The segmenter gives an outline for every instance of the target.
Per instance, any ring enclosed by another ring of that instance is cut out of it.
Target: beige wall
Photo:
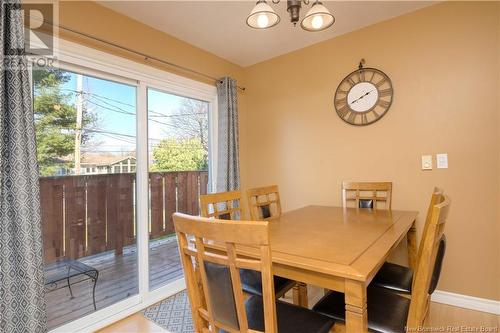
[[[500,200],[499,94],[500,86],[499,46],[500,42],[499,25],[500,7],[496,4],[449,3],[435,6],[360,30],[245,69],[147,26],[91,2],[62,2],[60,8],[61,24],[217,77],[230,74],[247,87],[247,92],[239,95],[242,175],[244,188],[273,183],[280,184],[285,210],[289,210],[308,204],[340,205],[340,184],[343,179],[364,180],[390,180],[394,182],[394,208],[420,210],[420,226],[433,185],[442,186],[453,199],[453,209],[447,229],[449,245],[439,289],[481,297],[499,300],[500,224],[499,204]],[[351,127],[340,120],[334,111],[332,101],[336,86],[344,76],[354,69],[362,56],[367,59],[367,65],[382,69],[392,78],[395,89],[394,103],[388,114],[378,123],[362,128]],[[446,170],[420,171],[420,155],[448,152],[450,168]],[[140,58],[63,33],[63,37],[141,62]],[[158,65],[162,69],[203,81],[199,78]],[[403,248],[395,260],[402,260]]]
[[[247,103],[246,136],[243,140],[247,172],[244,176],[249,186],[277,183],[280,187],[284,208],[288,210],[308,204],[340,205],[340,186],[342,180],[389,180],[394,182],[393,209],[420,210],[418,226],[420,233],[428,200],[434,185],[442,186],[453,200],[451,215],[447,226],[448,248],[439,289],[464,294],[500,300],[499,197],[499,77],[499,12],[497,3],[447,3],[438,5],[353,32],[253,66],[246,69]],[[386,116],[378,122],[366,127],[352,127],[341,121],[335,113],[332,101],[336,87],[344,76],[355,69],[361,58],[365,58],[368,66],[380,68],[391,77],[395,90],[394,103]],[[420,158],[422,154],[442,153],[449,153],[449,169],[420,171]]]

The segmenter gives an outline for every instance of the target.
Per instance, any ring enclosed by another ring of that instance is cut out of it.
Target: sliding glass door
[[[172,218],[172,214],[177,211],[194,215],[199,215],[199,195],[207,192],[208,181],[209,151],[209,102],[181,96],[148,87],[147,94],[148,124],[148,146],[150,198],[149,215],[149,230],[150,234],[149,251],[149,289],[154,290],[183,277]]]
[[[34,110],[40,178],[40,191],[44,252],[44,272],[49,330],[56,332],[93,331],[163,299],[185,288],[172,219],[174,211],[199,215],[199,197],[207,192],[211,179],[210,174],[216,164],[211,154],[216,143],[216,88],[61,40],[59,44],[68,50],[59,53],[58,62],[52,67],[32,68]]]
[[[40,192],[42,211],[45,281],[48,323],[50,329],[90,314],[138,293],[136,222],[136,87],[100,78],[55,68],[33,70],[33,85],[34,107],[40,177]]]

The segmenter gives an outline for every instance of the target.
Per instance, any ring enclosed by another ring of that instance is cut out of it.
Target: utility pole
[[[81,171],[81,150],[82,134],[83,112],[83,105],[84,101],[83,92],[83,77],[80,73],[76,75],[77,91],[76,109],[77,113],[76,121],[75,142],[75,148],[74,152],[75,162],[75,175],[80,175]]]

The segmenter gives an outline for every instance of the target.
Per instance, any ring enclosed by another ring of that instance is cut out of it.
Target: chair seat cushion
[[[291,304],[279,301],[276,302],[276,307],[278,323],[278,332],[293,333],[325,333],[329,332],[335,321],[328,317],[315,312],[308,309]],[[247,313],[248,324],[250,329],[256,330],[264,332],[264,323],[263,304],[262,297],[257,295],[252,295],[247,300],[245,304]]]
[[[250,293],[256,295],[262,295],[262,280],[260,272],[248,269],[240,269],[240,273],[242,288],[245,292]],[[295,284],[295,281],[280,277],[274,275],[274,282],[275,294],[280,295],[284,294],[287,291]]]
[[[371,283],[371,285],[391,290],[400,293],[411,294],[412,288],[413,274],[413,270],[407,267],[391,263],[385,262]]]
[[[410,300],[404,297],[383,289],[375,287],[369,287],[367,297],[368,327],[370,331],[382,333],[403,333],[405,331],[410,303]],[[339,321],[345,321],[345,303],[344,294],[339,292],[331,291],[320,300],[313,308],[313,310]]]

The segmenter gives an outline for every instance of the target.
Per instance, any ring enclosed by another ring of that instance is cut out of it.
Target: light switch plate
[[[448,156],[446,153],[442,153],[440,154],[436,154],[436,156],[437,168],[441,169],[445,169],[448,168]]]
[[[432,165],[432,155],[422,155],[422,170],[432,170],[433,166]]]

